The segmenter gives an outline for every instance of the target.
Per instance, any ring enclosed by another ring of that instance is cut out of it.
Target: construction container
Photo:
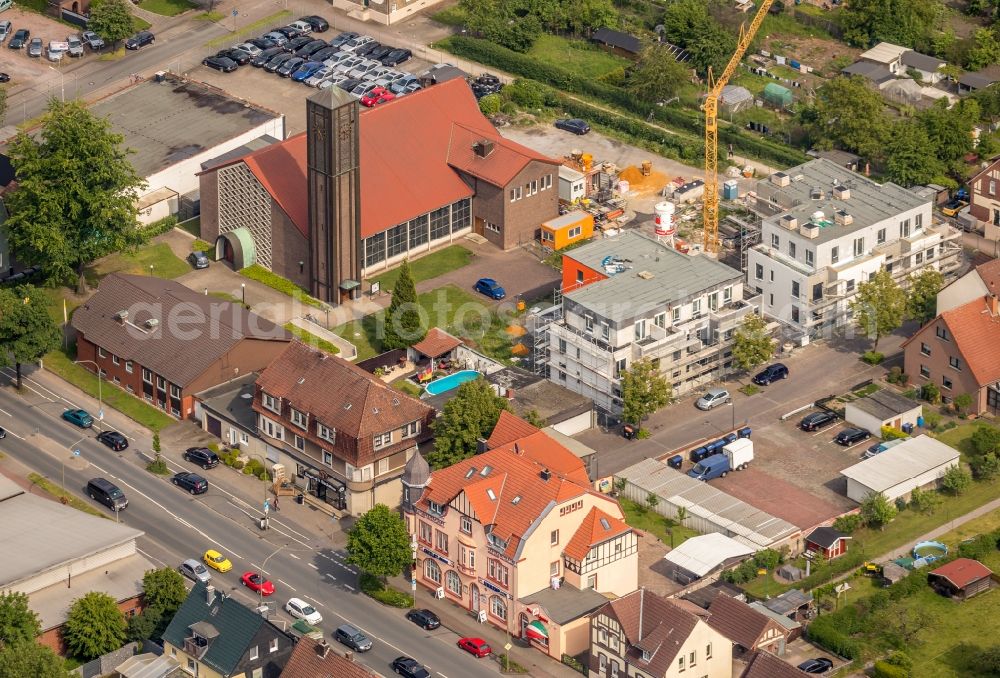
[[[723,199],[728,200],[737,200],[739,197],[739,184],[737,180],[726,180],[723,185]]]
[[[583,199],[585,196],[585,174],[564,165],[559,168],[559,200],[571,204]]]
[[[705,189],[704,185],[704,181],[700,179],[696,179],[681,186],[674,191],[673,196],[674,201],[678,203],[691,203],[701,199],[703,197]]]
[[[541,240],[543,245],[554,250],[559,250],[569,245],[582,240],[588,239],[593,236],[594,228],[594,216],[588,212],[579,209],[541,224]]]

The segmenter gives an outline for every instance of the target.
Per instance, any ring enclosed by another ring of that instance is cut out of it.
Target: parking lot
[[[50,62],[44,54],[37,58],[29,58],[27,47],[20,49],[9,49],[10,35],[0,47],[0,70],[12,76],[8,87],[10,92],[32,89],[38,92],[58,96],[60,85],[71,87],[71,71],[81,62],[97,58],[89,49],[85,48],[83,58],[71,58],[66,54],[60,62]],[[81,33],[72,27],[37,13],[23,10],[16,6],[0,14],[0,21],[10,21],[12,25],[11,35],[19,29],[29,29],[31,38],[41,38],[43,47],[47,47],[50,41],[65,41],[68,35]]]

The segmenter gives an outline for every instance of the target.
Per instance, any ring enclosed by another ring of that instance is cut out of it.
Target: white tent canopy
[[[709,533],[690,538],[664,556],[665,560],[699,577],[706,575],[728,560],[752,555],[755,551],[750,547],[736,540],[719,533]]]

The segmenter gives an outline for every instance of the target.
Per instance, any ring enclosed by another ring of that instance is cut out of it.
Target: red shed
[[[993,573],[989,568],[976,560],[965,558],[959,558],[932,571],[928,575],[928,580],[931,585],[938,593],[960,600],[965,600],[973,596],[988,590],[991,586]]]
[[[806,543],[807,549],[821,552],[826,559],[832,559],[841,556],[848,551],[847,541],[852,537],[831,527],[824,526],[817,528],[806,537]]]

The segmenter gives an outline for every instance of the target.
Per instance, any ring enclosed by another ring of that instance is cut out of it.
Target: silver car
[[[205,566],[197,560],[193,559],[186,559],[178,568],[179,572],[183,575],[197,582],[209,583],[211,580],[211,574]]]
[[[708,391],[695,403],[697,408],[701,410],[710,410],[717,406],[731,402],[731,396],[726,389],[718,388],[713,388]]]
[[[341,47],[342,51],[353,52],[362,46],[374,41],[374,37],[363,35],[354,38],[345,43]]]
[[[346,73],[360,64],[365,60],[362,57],[352,56],[350,58],[346,59],[335,65],[336,70],[340,72]]]
[[[324,89],[335,86],[348,79],[346,75],[339,73],[330,76],[326,79],[319,83],[318,88],[320,89]]]
[[[335,66],[354,56],[349,52],[339,51],[324,61],[325,64]]]
[[[368,73],[380,67],[380,63],[372,60],[365,60],[356,66],[348,72],[348,76],[356,78],[361,78]]]
[[[0,21],[0,43],[4,42],[9,36],[12,30],[12,25],[9,20]]]
[[[359,98],[363,97],[373,90],[375,89],[376,85],[371,82],[363,82],[357,86],[349,93],[353,96]]]
[[[312,87],[318,87],[320,83],[331,75],[331,74],[336,72],[332,66],[326,65],[318,70],[311,76],[304,80],[305,84]]]
[[[29,57],[41,57],[43,50],[43,45],[42,38],[31,38],[29,43],[27,52]]]
[[[79,35],[73,34],[67,37],[66,41],[68,45],[68,53],[70,57],[83,57],[84,51],[83,43]]]
[[[235,46],[232,48],[234,49],[242,51],[248,54],[251,58],[255,57],[263,51],[258,47],[250,43],[243,43]]]

